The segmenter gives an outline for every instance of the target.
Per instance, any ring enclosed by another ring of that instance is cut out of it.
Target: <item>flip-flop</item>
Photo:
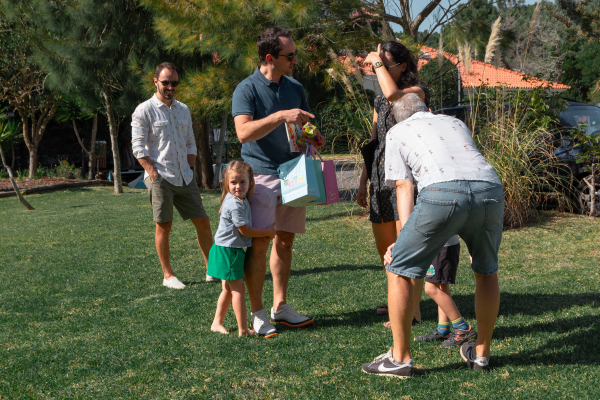
[[[376,314],[381,316],[386,315],[388,315],[388,306],[385,304],[380,306],[376,309]]]

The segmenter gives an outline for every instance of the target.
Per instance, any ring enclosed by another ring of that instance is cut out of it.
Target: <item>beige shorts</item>
[[[249,199],[251,207],[252,217],[252,226],[258,228],[267,228],[276,222],[275,230],[293,233],[305,233],[306,207],[290,207],[282,204],[281,197],[280,177],[276,175],[268,175],[254,174],[255,188],[253,195]]]
[[[168,182],[159,174],[153,182],[149,176],[144,181],[148,189],[149,197],[153,210],[154,221],[158,223],[164,223],[173,221],[173,205],[184,220],[190,219],[205,218],[207,214],[203,206],[201,197],[195,179],[193,179],[189,184],[181,186],[176,186]]]

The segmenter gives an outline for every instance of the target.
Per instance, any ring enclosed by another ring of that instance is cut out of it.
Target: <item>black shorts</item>
[[[425,280],[426,282],[440,284],[454,284],[456,276],[460,252],[460,244],[444,247],[436,257],[429,268],[426,275]]]

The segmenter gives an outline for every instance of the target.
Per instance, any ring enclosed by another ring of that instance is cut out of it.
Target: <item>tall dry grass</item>
[[[487,91],[479,97],[484,104],[484,112],[480,113],[476,124],[480,128],[475,140],[481,152],[495,170],[503,185],[505,197],[505,211],[504,222],[506,227],[515,228],[537,220],[536,206],[544,203],[550,199],[562,207],[571,203],[568,197],[570,182],[558,172],[562,165],[553,156],[554,147],[549,116],[539,115],[535,102],[538,101],[533,93],[519,92],[508,95],[505,91]]]

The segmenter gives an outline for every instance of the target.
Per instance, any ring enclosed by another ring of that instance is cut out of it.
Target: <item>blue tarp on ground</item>
[[[144,183],[144,173],[142,173],[139,177],[129,183],[128,186],[131,188],[146,189],[146,185]]]

